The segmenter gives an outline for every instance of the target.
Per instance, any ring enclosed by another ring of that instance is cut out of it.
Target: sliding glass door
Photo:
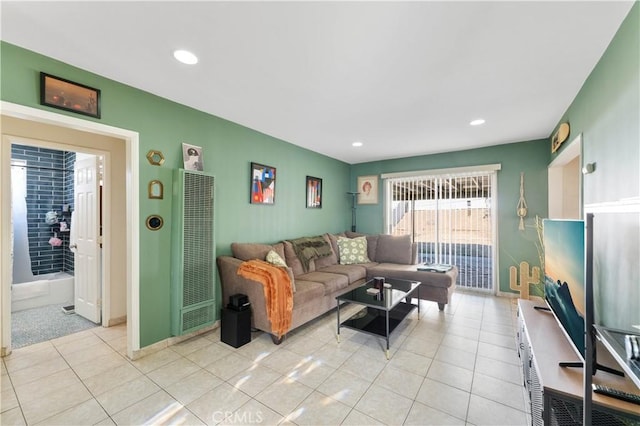
[[[494,292],[495,228],[495,214],[494,203],[496,199],[495,170],[485,170],[471,171],[466,168],[464,172],[440,174],[417,174],[406,176],[383,175],[385,182],[386,233],[394,235],[411,235],[414,242],[419,242],[419,262],[454,264],[460,269],[457,285],[466,288]]]

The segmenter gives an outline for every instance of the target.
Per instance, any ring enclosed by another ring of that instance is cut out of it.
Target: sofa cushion
[[[371,279],[375,276],[382,276],[386,278],[393,278],[420,281],[423,286],[446,288],[451,287],[455,282],[458,275],[458,271],[455,267],[451,270],[445,273],[435,272],[417,271],[417,265],[405,265],[394,263],[381,263],[367,269],[367,278]]]
[[[274,249],[272,245],[253,243],[235,243],[235,242],[231,244],[231,249],[234,257],[245,261],[254,259],[265,260],[266,256],[269,251]]]
[[[325,288],[324,294],[328,295],[348,286],[349,282],[348,278],[346,275],[323,272],[314,271],[296,277],[296,281],[311,281],[321,283]]]
[[[332,248],[332,249],[336,255],[337,260],[339,263],[339,249],[337,243],[338,236],[339,237],[345,237],[345,233],[340,233],[336,234],[327,234],[329,238]]]
[[[367,253],[367,239],[363,235],[362,237],[350,238],[339,237],[337,241],[340,255],[340,264],[344,265],[368,263],[370,262]]]
[[[368,235],[367,234],[351,231],[345,231],[344,234],[345,237],[349,238],[353,238],[360,237]]]
[[[365,265],[358,264],[350,265],[341,265],[337,264],[335,265],[330,265],[319,269],[319,272],[324,272],[344,275],[347,276],[350,284],[362,279],[366,279],[366,269]]]
[[[302,237],[294,239],[286,240],[294,250],[297,258],[301,263],[304,272],[309,272],[315,270],[310,268],[311,261],[320,258],[332,255],[331,243],[322,235],[316,235],[318,236]]]
[[[285,260],[288,266],[292,269],[294,276],[298,276],[304,274],[303,266],[300,260],[299,260],[291,243],[287,241],[283,241],[285,257]],[[312,262],[309,266],[310,270],[314,270],[315,266]]]
[[[367,241],[367,252],[369,259],[373,261],[376,257],[377,244],[378,240],[378,235],[372,235],[361,233],[354,232],[350,231],[347,231],[344,233],[347,238],[366,237]]]
[[[281,242],[279,243],[273,244],[273,249],[282,259],[286,259],[285,254],[284,244]]]
[[[338,264],[338,257],[337,252],[334,248],[330,238],[329,234],[324,234],[323,237],[329,244],[331,248],[331,255],[314,259],[311,261],[315,264],[314,268],[317,270],[327,266],[334,265]]]
[[[294,310],[303,306],[307,304],[313,303],[324,296],[325,292],[325,288],[323,284],[317,282],[298,280],[297,283],[297,290],[294,294],[293,299]]]
[[[378,235],[368,235],[366,236],[367,242],[367,248],[368,256],[371,261],[375,261],[373,260],[376,259],[377,246],[378,242]]]
[[[402,235],[398,236],[388,235],[379,235],[378,237],[375,260],[380,263],[385,262],[401,264],[412,264],[412,244],[410,235]]]

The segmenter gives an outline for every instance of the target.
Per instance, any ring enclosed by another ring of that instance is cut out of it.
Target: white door
[[[98,159],[97,155],[75,161],[74,172],[75,186],[74,190],[75,210],[72,223],[74,237],[75,251],[75,312],[93,322],[101,323],[101,305],[100,300],[101,296],[99,230],[99,190]]]

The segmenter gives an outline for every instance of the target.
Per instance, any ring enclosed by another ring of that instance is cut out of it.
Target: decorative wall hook
[[[520,196],[519,201],[517,205],[517,214],[520,220],[519,223],[519,230],[524,230],[524,219],[527,214],[527,205],[526,201],[524,197],[524,172],[521,172],[520,177]]]

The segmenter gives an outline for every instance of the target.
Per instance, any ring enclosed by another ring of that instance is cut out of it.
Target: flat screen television
[[[586,222],[582,220],[543,219],[544,269],[544,290],[547,303],[575,351],[583,362],[561,362],[560,366],[578,367],[584,365],[587,359],[592,367],[591,374],[595,374],[597,369],[622,376],[620,371],[596,363],[596,338],[594,312],[593,267],[594,237],[593,214],[587,214]]]
[[[586,299],[585,290],[585,223],[581,220],[566,220],[544,219],[543,224],[544,264],[544,283],[545,299],[565,334],[571,343],[573,348],[584,362],[585,358],[585,303]]]

